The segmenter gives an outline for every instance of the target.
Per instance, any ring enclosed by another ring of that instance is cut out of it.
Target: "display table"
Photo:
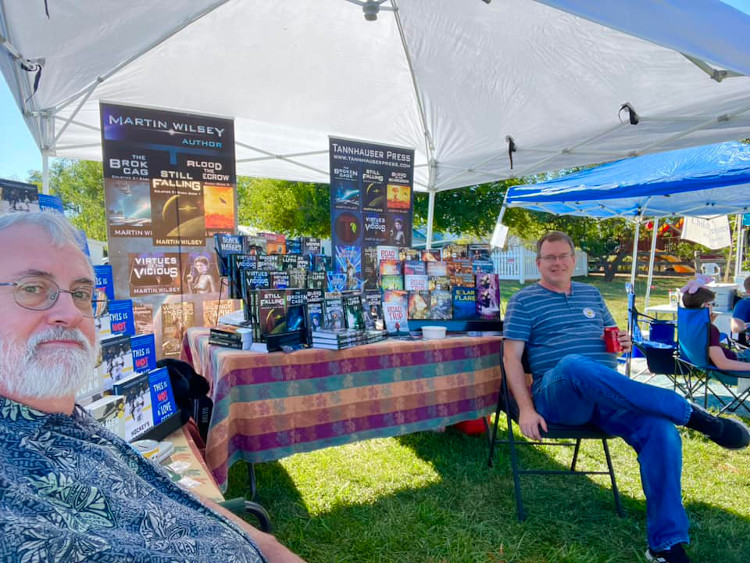
[[[239,351],[208,345],[208,328],[190,328],[183,346],[182,357],[210,382],[214,407],[206,449],[206,461],[221,489],[225,491],[228,467],[240,460],[253,463],[275,460],[294,454],[375,437],[387,437],[446,426],[464,420],[475,419],[494,411],[500,384],[499,354],[501,337],[450,337],[443,340],[389,340],[339,351],[308,349],[286,354],[282,352],[267,354]]]
[[[203,498],[207,498],[217,503],[224,502],[224,498],[212,477],[208,468],[186,426],[183,426],[165,438],[165,441],[173,442],[174,450],[165,464],[178,473],[181,477],[177,484]]]

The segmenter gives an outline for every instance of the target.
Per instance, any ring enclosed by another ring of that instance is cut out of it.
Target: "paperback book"
[[[476,302],[478,316],[483,319],[500,319],[500,294],[498,276],[495,274],[483,273],[477,275],[477,285],[476,289],[477,303]]]
[[[303,330],[305,327],[305,306],[307,302],[306,290],[302,289],[290,289],[285,292],[286,306],[286,332],[292,331]]]
[[[476,302],[476,289],[473,287],[453,287],[452,292],[453,319],[460,320],[469,320],[478,318]]]
[[[404,275],[427,275],[427,270],[426,263],[419,260],[408,260],[403,262],[403,271]]]
[[[408,291],[428,291],[428,275],[410,275],[406,274],[408,275],[404,275],[404,289]]]
[[[361,331],[365,329],[364,313],[361,295],[357,294],[352,295],[347,295],[343,296],[343,302],[346,324],[347,328]]]
[[[328,330],[345,329],[345,319],[343,301],[341,297],[326,297],[324,304],[324,315],[325,313],[323,328]]]
[[[159,425],[159,424],[177,413],[177,408],[173,393],[168,371],[166,367],[163,367],[150,372],[148,378],[151,400],[154,425]]]
[[[364,317],[365,321],[365,325],[368,330],[384,330],[385,326],[383,318],[382,299],[382,295],[380,290],[366,290],[364,294],[364,301],[363,305],[365,313]]]
[[[286,331],[285,314],[285,294],[284,290],[273,289],[263,290],[258,290],[258,313],[260,325],[260,332],[261,336],[266,336],[272,334],[278,334]]]
[[[408,291],[408,319],[421,320],[430,318],[430,304],[431,300],[429,291]]]
[[[146,372],[132,374],[128,377],[113,384],[113,394],[124,396],[124,439],[129,442],[133,441],[154,426],[149,379],[149,374]]]
[[[401,275],[389,275],[385,276],[381,276],[380,281],[380,285],[383,290],[404,290],[404,277]]]
[[[113,300],[108,303],[109,316],[110,318],[111,334],[135,335],[135,327],[133,309],[133,304],[132,300]]]
[[[134,371],[141,372],[156,369],[156,352],[155,339],[153,334],[144,334],[131,337],[130,341],[133,365]]]
[[[452,305],[452,298],[451,291],[447,290],[435,290],[430,292],[430,318],[437,320],[447,320],[453,318]]]
[[[383,315],[386,328],[389,334],[408,334],[409,330],[407,315],[408,309],[408,303],[407,292],[403,290],[385,290],[383,293]]]
[[[97,400],[83,407],[90,415],[108,430],[121,438],[125,438],[124,416],[125,398],[119,395],[108,395]]]

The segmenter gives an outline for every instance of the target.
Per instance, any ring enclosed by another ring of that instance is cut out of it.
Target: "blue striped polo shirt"
[[[602,335],[605,327],[617,325],[597,288],[573,281],[570,295],[550,291],[537,283],[520,290],[510,299],[503,325],[503,334],[506,339],[526,342],[530,370],[536,382],[563,357],[572,354],[581,354],[609,367],[616,368],[616,355],[607,353]]]

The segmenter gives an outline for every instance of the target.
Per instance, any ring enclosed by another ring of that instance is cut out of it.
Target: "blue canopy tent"
[[[508,189],[498,220],[499,225],[507,207],[518,207],[557,214],[575,215],[603,219],[618,217],[633,220],[637,226],[634,240],[638,240],[640,224],[644,217],[654,218],[656,224],[660,218],[678,215],[704,217],[708,218],[733,213],[750,213],[750,145],[737,142],[728,142],[624,159],[537,184],[512,187]],[[651,250],[648,289],[651,283],[657,229],[655,224]],[[637,244],[634,244],[631,283],[635,280]]]

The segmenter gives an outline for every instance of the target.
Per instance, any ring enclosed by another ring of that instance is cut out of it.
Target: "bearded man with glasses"
[[[106,430],[74,403],[75,393],[94,367],[98,349],[94,318],[107,312],[106,299],[96,288],[91,264],[76,243],[75,232],[62,214],[53,211],[0,215],[0,247],[3,260],[0,275],[0,561],[148,561],[155,560],[204,561],[302,561],[272,538],[226,511],[179,489],[157,465],[141,457],[123,440]]]
[[[616,354],[607,352],[603,337],[604,329],[616,324],[599,291],[590,285],[571,281],[575,266],[575,251],[572,239],[565,233],[554,231],[544,235],[537,243],[537,265],[541,275],[540,281],[517,292],[509,302],[503,329],[504,339],[504,359],[509,386],[519,407],[519,424],[524,435],[539,441],[549,422],[569,426],[592,425],[611,435],[621,437],[638,452],[643,487],[647,503],[647,560],[657,562],[690,562],[682,546],[688,542],[688,519],[681,500],[681,475],[682,463],[681,438],[674,425],[681,425],[701,432],[723,447],[734,449],[747,447],[750,440],[748,428],[737,420],[713,416],[674,392],[629,379],[616,370]],[[628,333],[619,330],[617,337],[623,351],[628,352],[632,345]],[[527,385],[523,364],[526,353],[533,380],[530,390]]]

